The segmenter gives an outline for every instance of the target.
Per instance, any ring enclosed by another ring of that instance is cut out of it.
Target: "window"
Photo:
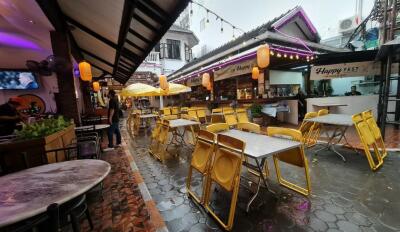
[[[154,48],[155,53],[156,52],[160,52],[160,43],[157,43]]]
[[[189,62],[190,61],[192,60],[192,51],[187,44],[184,45],[185,49],[185,61]]]
[[[178,40],[167,39],[167,54],[169,59],[181,59],[180,48],[180,41]]]

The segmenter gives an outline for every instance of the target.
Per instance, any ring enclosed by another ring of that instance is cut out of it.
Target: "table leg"
[[[340,142],[343,138],[348,128],[347,126],[336,126],[335,129],[326,146],[316,151],[315,154],[316,154],[321,151],[326,149],[329,150],[333,151],[336,154],[345,162],[346,162],[346,160],[344,156],[338,151],[335,149],[335,145],[340,143]],[[339,136],[340,136],[336,143],[335,141],[334,143],[334,139]],[[338,132],[340,133],[337,133]]]

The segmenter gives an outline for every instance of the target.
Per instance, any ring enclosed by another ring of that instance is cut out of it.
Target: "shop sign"
[[[367,61],[366,62],[362,62],[344,63],[329,65],[313,66],[311,69],[311,73],[310,80],[317,80],[330,79],[346,77],[352,77],[367,76],[380,75],[380,62]],[[397,73],[397,65],[392,65],[392,73]]]
[[[256,64],[256,59],[252,59],[252,60],[245,61],[238,64],[230,65],[214,72],[214,81],[217,81],[229,78],[230,77],[251,73],[252,69]]]
[[[195,77],[190,79],[189,79],[186,84],[186,85],[190,87],[195,86],[201,85],[202,84],[201,81],[202,80],[201,77]]]

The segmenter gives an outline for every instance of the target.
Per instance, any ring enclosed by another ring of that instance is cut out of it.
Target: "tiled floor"
[[[307,198],[285,189],[277,184],[271,159],[269,165],[271,171],[270,182],[277,194],[273,195],[264,190],[249,213],[245,213],[245,204],[249,196],[249,191],[240,190],[238,204],[233,231],[344,231],[348,232],[357,231],[400,231],[400,197],[400,183],[397,179],[400,175],[400,153],[390,153],[381,169],[376,172],[370,170],[365,157],[343,148],[339,148],[346,157],[348,162],[344,162],[331,152],[325,152],[315,156],[311,150],[307,152],[309,162],[312,185],[312,196]],[[191,152],[188,148],[171,148],[170,152],[180,156],[171,158],[163,165],[147,153],[150,132],[142,132],[137,137],[128,139],[128,147],[147,186],[167,226],[170,231],[217,231],[221,230],[212,218],[200,207],[187,197],[185,184]],[[229,196],[219,189],[212,201],[212,207],[226,217]],[[300,170],[283,166],[283,174],[288,175],[294,180],[302,181],[304,176]],[[199,190],[201,186],[201,178],[196,176],[193,181],[194,189]]]

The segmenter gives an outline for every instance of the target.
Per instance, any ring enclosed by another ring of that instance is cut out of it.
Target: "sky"
[[[251,30],[277,17],[298,5],[302,6],[304,10],[318,31],[322,39],[331,37],[338,34],[337,30],[339,22],[339,20],[354,16],[356,13],[356,4],[357,0],[192,0],[202,4],[236,26],[246,31]],[[205,10],[193,4],[192,6],[193,14],[190,19],[191,23],[191,29],[199,39],[200,43],[193,48],[194,56],[198,57],[204,54],[203,50],[207,52],[233,39],[232,27],[224,26],[223,34],[220,31],[221,23],[216,20],[215,16],[209,18],[210,23],[206,25],[206,29],[200,30],[201,20],[205,18],[207,14]],[[363,12],[362,16],[365,17],[369,14],[373,6],[374,0],[363,0]],[[237,31],[234,36],[241,35]]]

